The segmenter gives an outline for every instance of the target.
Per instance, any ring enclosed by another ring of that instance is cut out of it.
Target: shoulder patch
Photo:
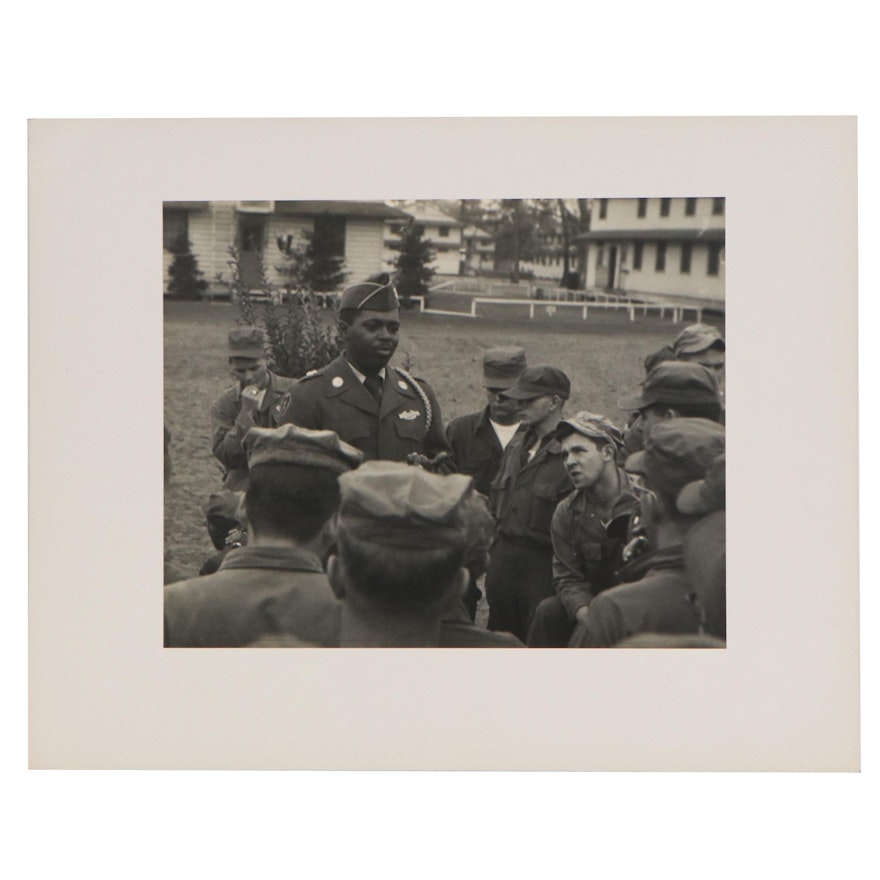
[[[273,409],[273,413],[276,419],[282,417],[289,405],[291,397],[291,393],[289,390],[275,405]]]

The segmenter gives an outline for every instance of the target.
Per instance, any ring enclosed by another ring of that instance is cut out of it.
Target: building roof
[[[169,209],[203,210],[209,208],[209,202],[205,201],[163,201],[163,208]]]
[[[450,216],[439,209],[431,206],[413,205],[403,209],[407,214],[415,219],[419,223],[424,224],[439,225],[455,227],[465,227],[464,223]]]
[[[691,241],[725,241],[725,229],[721,228],[709,229],[702,229],[690,228],[688,229],[626,229],[593,230],[575,237],[573,241],[582,241],[587,240],[598,241],[678,240]]]
[[[405,211],[390,206],[380,201],[311,200],[299,200],[295,201],[275,201],[275,213],[302,215],[325,215],[388,219],[409,219],[410,214]]]

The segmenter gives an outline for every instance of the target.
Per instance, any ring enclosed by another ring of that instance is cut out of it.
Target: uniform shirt
[[[645,575],[633,583],[626,583],[603,592],[592,601],[586,621],[574,646],[591,648],[612,647],[622,640],[639,633],[693,634],[700,631],[698,616],[691,599],[692,589],[685,575],[682,545],[658,549],[635,560],[630,573],[643,569]],[[620,573],[625,577],[626,569]]]
[[[562,460],[562,451],[558,440],[545,438],[528,461],[523,463],[525,444],[535,437],[532,432],[523,429],[517,432],[504,451],[497,475],[491,486],[490,510],[499,525],[499,532],[509,538],[529,540],[551,549],[551,522],[557,504],[572,491],[571,482]]]
[[[247,476],[247,456],[242,445],[243,438],[249,429],[255,425],[262,427],[274,427],[274,410],[296,380],[268,372],[268,383],[260,406],[252,420],[244,415],[241,400],[241,388],[237,384],[224,391],[217,399],[211,409],[212,433],[212,452],[226,469],[224,485],[234,492],[245,488]]]
[[[424,647],[449,648],[524,648],[523,643],[510,633],[495,633],[480,628],[473,624],[462,609],[461,614],[454,613],[438,624],[436,643]],[[290,634],[289,610],[278,604],[271,612],[273,634],[261,637],[251,646],[256,647],[318,647],[322,646]],[[352,612],[348,603],[343,599],[334,613],[331,637],[323,646],[330,647],[357,647],[358,645],[346,642],[347,619]],[[377,634],[371,639],[370,647],[381,647],[381,634]]]
[[[216,573],[165,586],[165,647],[238,647],[246,645],[271,631],[270,612],[274,603],[282,602],[288,610],[290,631],[298,637],[322,644],[330,637],[337,602],[317,556],[301,549],[280,547],[244,547],[230,551]]]
[[[580,607],[588,606],[597,594],[620,582],[619,571],[623,565],[622,552],[627,540],[627,532],[631,516],[638,511],[638,501],[631,491],[629,479],[625,472],[617,468],[621,491],[612,502],[610,518],[604,523],[592,497],[586,490],[575,491],[560,502],[553,516],[551,534],[554,552],[553,563],[553,579],[556,593],[572,619]]]
[[[388,367],[383,385],[381,407],[359,380],[345,358],[341,355],[324,368],[312,372],[293,385],[276,409],[276,424],[293,423],[304,428],[332,430],[343,440],[362,451],[366,460],[381,459],[404,462],[409,453],[419,453],[432,458],[441,452],[450,453],[439,405],[429,385],[419,378],[415,380],[428,402],[427,408],[421,396],[396,369]],[[431,412],[430,427],[427,415],[428,406]]]
[[[459,472],[473,477],[476,490],[488,497],[491,490],[491,484],[497,473],[504,450],[497,434],[489,418],[489,407],[484,410],[458,417],[450,422],[447,429],[447,438]]]

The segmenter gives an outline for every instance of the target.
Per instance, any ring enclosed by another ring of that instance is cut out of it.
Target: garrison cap
[[[521,374],[516,385],[504,392],[504,396],[510,398],[518,400],[527,400],[543,396],[556,395],[566,400],[570,395],[571,384],[569,379],[563,371],[552,366],[542,365],[525,369]]]
[[[399,301],[396,289],[391,282],[389,274],[384,272],[370,276],[366,281],[348,287],[343,290],[340,300],[340,310],[350,309],[386,312],[399,308]]]
[[[605,416],[585,411],[581,411],[572,416],[561,420],[557,429],[557,435],[561,439],[575,432],[592,439],[611,445],[616,449],[623,447],[623,433],[609,420]]]
[[[708,324],[698,323],[684,328],[673,343],[673,347],[676,357],[683,355],[696,354],[712,348],[717,348],[721,351],[725,351],[725,342],[718,329]]]
[[[661,404],[673,406],[677,404],[721,404],[721,399],[717,379],[709,369],[697,363],[682,361],[663,361],[652,368],[642,383],[642,393],[638,395],[622,398],[618,402],[618,407],[623,410],[640,410],[654,404]]]
[[[265,358],[265,339],[263,331],[256,327],[239,327],[230,331],[228,335],[228,354],[230,358],[236,357],[249,358]]]
[[[466,539],[464,504],[473,492],[473,479],[460,474],[440,475],[398,462],[376,460],[366,462],[356,471],[342,475],[339,481],[341,496],[339,515],[339,530],[384,546],[406,548],[420,547],[433,548],[464,546]]]
[[[483,360],[483,386],[487,388],[509,388],[515,385],[520,375],[527,367],[526,355],[523,348],[514,346],[508,347],[497,347],[485,350]]]
[[[705,515],[725,508],[726,493],[725,488],[725,455],[723,451],[710,465],[704,478],[688,484],[682,489],[677,498],[676,505],[680,512],[689,515]]]
[[[666,496],[675,499],[687,484],[704,479],[710,466],[725,450],[725,430],[723,426],[706,419],[696,418],[676,418],[655,422],[648,431],[645,442],[645,449],[630,456],[625,463],[626,471],[645,475],[651,486]]]
[[[341,474],[358,466],[364,455],[357,449],[345,442],[333,431],[308,429],[289,423],[276,428],[253,427],[246,434],[243,441],[247,454],[249,468],[265,464],[288,464],[320,468]]]

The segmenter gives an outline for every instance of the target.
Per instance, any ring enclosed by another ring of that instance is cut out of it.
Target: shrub
[[[231,281],[220,281],[230,289],[231,296],[238,303],[243,323],[263,329],[267,342],[267,360],[271,370],[281,375],[300,379],[307,371],[325,366],[342,351],[334,322],[327,322],[321,307],[326,300],[305,287],[295,288],[293,276],[286,277],[284,289],[275,288],[266,278],[265,267],[261,264],[260,294],[252,294],[241,284],[240,255],[236,247],[229,247]]]
[[[208,287],[207,281],[202,277],[203,273],[198,269],[197,260],[191,251],[191,244],[185,235],[181,235],[174,240],[169,248],[170,252],[174,254],[174,259],[170,266],[168,271],[170,278],[168,285],[168,293],[176,299],[201,299]]]

